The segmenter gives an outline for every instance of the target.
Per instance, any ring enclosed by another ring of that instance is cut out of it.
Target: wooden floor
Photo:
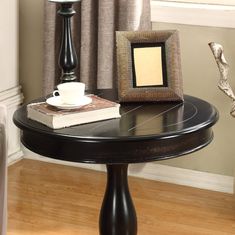
[[[8,214],[9,218],[8,227],[8,235],[98,235],[98,220],[100,207],[105,187],[106,177],[104,173],[77,168],[52,164],[29,160],[23,160],[9,168],[9,175]],[[222,235],[235,234],[235,196],[232,195],[170,184],[151,181],[134,178],[130,178],[129,183],[136,208],[138,217],[138,235]]]

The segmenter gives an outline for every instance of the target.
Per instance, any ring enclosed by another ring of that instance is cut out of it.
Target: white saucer
[[[89,104],[93,101],[92,100],[90,97],[85,96],[80,99],[76,104],[66,104],[62,102],[60,96],[53,96],[55,97],[51,97],[46,100],[46,103],[52,106],[56,107],[60,109],[76,109]]]

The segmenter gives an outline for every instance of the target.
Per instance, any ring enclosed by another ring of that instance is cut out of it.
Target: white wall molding
[[[233,184],[234,178],[230,176],[225,176],[217,174],[202,172],[180,168],[163,165],[152,163],[145,164],[134,164],[130,165],[129,175],[141,178],[160,181],[165,182],[182,185],[204,189],[215,191],[223,192],[232,194],[234,185]],[[86,164],[63,161],[53,159],[41,156],[32,152],[24,147],[23,146],[24,158],[52,163],[60,164],[69,166],[85,168],[100,171],[105,171],[105,165]]]
[[[205,4],[221,5],[224,5],[235,6],[235,4],[234,0],[161,0],[159,1],[170,2],[174,2],[189,3]]]
[[[8,114],[7,121],[8,142],[8,164],[12,164],[19,160],[23,158],[23,153],[21,149],[20,140],[20,133],[19,129],[15,126],[12,120],[13,115],[15,111],[23,101],[23,95],[21,92],[21,86],[17,86],[0,92],[0,102],[5,105],[6,105],[7,109],[7,116]]]
[[[21,95],[21,86],[18,86],[5,90],[1,92],[0,93],[0,100],[2,101],[7,100],[11,97],[13,97],[17,95]]]
[[[19,84],[18,71],[18,13],[19,11],[18,0],[11,0],[9,1],[5,0],[0,2],[1,9],[5,9],[0,16],[0,26],[2,37],[0,37],[0,49],[1,53],[0,60],[1,75],[0,88],[0,102],[7,106],[7,122],[8,144],[8,162],[11,164],[20,159],[21,159],[23,154],[20,147],[20,132],[18,128],[13,124],[12,117],[14,112],[19,106],[23,100],[23,96],[21,92],[21,87],[17,84]]]
[[[151,18],[152,22],[159,22],[172,23],[193,25],[206,26],[218,27],[235,28],[235,20],[233,20],[235,17],[235,5],[227,5],[203,3],[197,3],[187,2],[182,0],[181,2],[176,1],[162,0],[151,0]]]

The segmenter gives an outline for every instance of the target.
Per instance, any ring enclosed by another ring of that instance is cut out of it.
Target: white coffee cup
[[[58,90],[53,91],[53,96],[56,96],[58,93],[61,99],[62,103],[67,104],[76,104],[84,97],[85,91],[85,84],[80,82],[69,82],[60,84],[57,86]]]

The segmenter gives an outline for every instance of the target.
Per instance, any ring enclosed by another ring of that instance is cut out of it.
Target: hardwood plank
[[[9,188],[8,199],[8,215],[9,219],[8,226],[8,235],[98,235],[98,224],[99,212],[105,188],[106,180],[106,176],[104,173],[78,168],[47,163],[25,159],[14,165],[9,167],[8,188]],[[197,189],[188,187],[130,177],[129,182],[130,188],[136,208],[138,217],[138,235],[154,235],[158,234],[163,235],[224,235],[235,234],[235,200],[234,196],[229,194]]]

